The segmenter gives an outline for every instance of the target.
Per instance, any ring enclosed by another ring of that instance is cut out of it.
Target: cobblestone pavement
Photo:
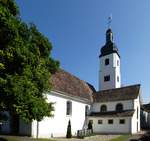
[[[113,138],[119,137],[121,135],[96,135],[89,137],[85,137],[84,139],[80,139],[74,138],[70,139],[62,138],[54,138],[54,140],[61,141],[107,141]]]
[[[60,138],[51,138],[52,141],[54,140],[55,141],[107,141],[111,139],[119,137],[121,135],[112,135],[108,134],[110,135],[96,135],[88,137],[83,138],[85,139],[70,138],[72,139]],[[15,139],[19,141],[36,141],[38,140],[28,137],[13,136],[9,136],[5,135],[7,136],[3,135],[5,136],[0,135],[0,139],[1,137],[6,138],[4,137],[8,138]],[[139,134],[133,135],[126,141],[130,141],[130,139],[138,139],[142,136],[146,134],[146,132],[140,132]],[[146,140],[149,141],[150,141],[150,140]],[[144,141],[143,139],[142,141]],[[150,135],[150,132],[149,133]]]
[[[84,139],[70,138],[72,139],[60,138],[53,138],[50,140],[59,141],[107,141],[113,138],[115,138],[119,136],[120,135],[96,135],[89,137],[85,137]],[[0,136],[1,139],[1,137],[6,138],[4,137],[8,138],[15,139],[19,141],[36,141],[36,139],[34,139],[27,137],[12,136]]]

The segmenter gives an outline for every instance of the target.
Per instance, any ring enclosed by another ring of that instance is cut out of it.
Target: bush
[[[89,128],[92,132],[93,134],[93,129],[92,122],[90,120],[88,124],[88,130]]]
[[[71,128],[71,124],[70,120],[69,120],[67,128],[67,131],[66,138],[71,138],[72,136]]]

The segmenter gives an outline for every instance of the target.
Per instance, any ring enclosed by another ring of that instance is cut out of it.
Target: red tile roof
[[[59,69],[56,73],[52,75],[51,80],[51,82],[53,86],[53,90],[60,91],[60,92],[64,92],[66,95],[78,97],[78,98],[82,98],[86,99],[91,102],[92,100],[92,94],[95,90],[93,86],[86,82],[82,80],[81,80],[75,76],[61,69]]]
[[[142,105],[142,107],[145,111],[150,112],[150,103],[148,104],[146,104]]]
[[[138,85],[132,85],[124,87],[112,89],[104,90],[93,93],[93,98],[94,102],[108,102],[113,101],[126,100],[130,100],[135,99],[139,96],[140,92],[140,84],[136,84]]]
[[[121,112],[117,111],[101,112],[93,112],[88,116],[101,117],[129,117],[133,115],[134,114],[134,110],[123,110],[125,111],[119,111]]]

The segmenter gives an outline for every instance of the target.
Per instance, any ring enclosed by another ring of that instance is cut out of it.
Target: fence
[[[77,137],[80,138],[84,138],[85,136],[89,136],[93,133],[92,130],[93,129],[84,129],[82,130],[78,130],[77,133]]]

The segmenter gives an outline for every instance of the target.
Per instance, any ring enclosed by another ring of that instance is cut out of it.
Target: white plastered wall
[[[131,133],[131,118],[129,117],[121,117],[117,118],[109,117],[102,118],[98,117],[89,117],[88,120],[93,120],[93,129],[94,133]],[[113,124],[108,124],[108,120],[111,119],[113,119]],[[126,123],[122,124],[119,123],[122,118],[123,120],[124,118],[125,122]],[[103,122],[102,124],[98,124],[98,120],[102,120]]]
[[[140,131],[140,98],[138,95],[137,99],[135,99],[133,100],[134,104],[134,109],[135,111],[132,117],[132,121],[131,126],[132,124],[131,128],[132,126],[132,134],[134,134]],[[137,111],[138,109],[138,113]]]
[[[120,59],[117,53],[113,53],[105,56],[100,57],[100,62],[99,77],[99,90],[102,90],[114,88],[119,88],[121,85],[121,80],[120,65]],[[110,81],[105,81],[104,83],[104,76],[107,76],[105,75],[110,75]],[[105,59],[109,58],[107,59],[109,59],[109,65],[105,65]],[[117,64],[117,59],[119,62],[119,67]],[[117,80],[117,75],[119,78],[119,83]]]
[[[70,99],[69,97],[67,98],[62,97],[64,96],[60,96],[53,92],[47,96],[49,102],[54,102],[55,111],[54,112],[54,117],[45,117],[40,123],[39,121],[39,126],[38,137],[43,138],[57,137],[62,136],[66,136],[67,127],[69,119],[71,121],[72,133],[74,136],[77,132],[77,130],[81,130],[83,128],[85,120],[85,108],[87,104],[86,103]],[[66,103],[68,100],[72,102],[72,114],[71,116],[67,116],[66,113]],[[35,120],[32,124],[32,136],[35,137],[37,136],[37,123]],[[90,105],[89,106],[90,108]]]
[[[93,103],[92,107],[91,107],[93,112],[100,112],[100,108],[102,105],[106,105],[107,107],[107,111],[115,111],[116,109],[116,105],[119,103],[123,104],[123,109],[126,110],[133,109],[133,101],[131,100],[128,100],[124,101],[119,101],[105,102],[97,103]]]

